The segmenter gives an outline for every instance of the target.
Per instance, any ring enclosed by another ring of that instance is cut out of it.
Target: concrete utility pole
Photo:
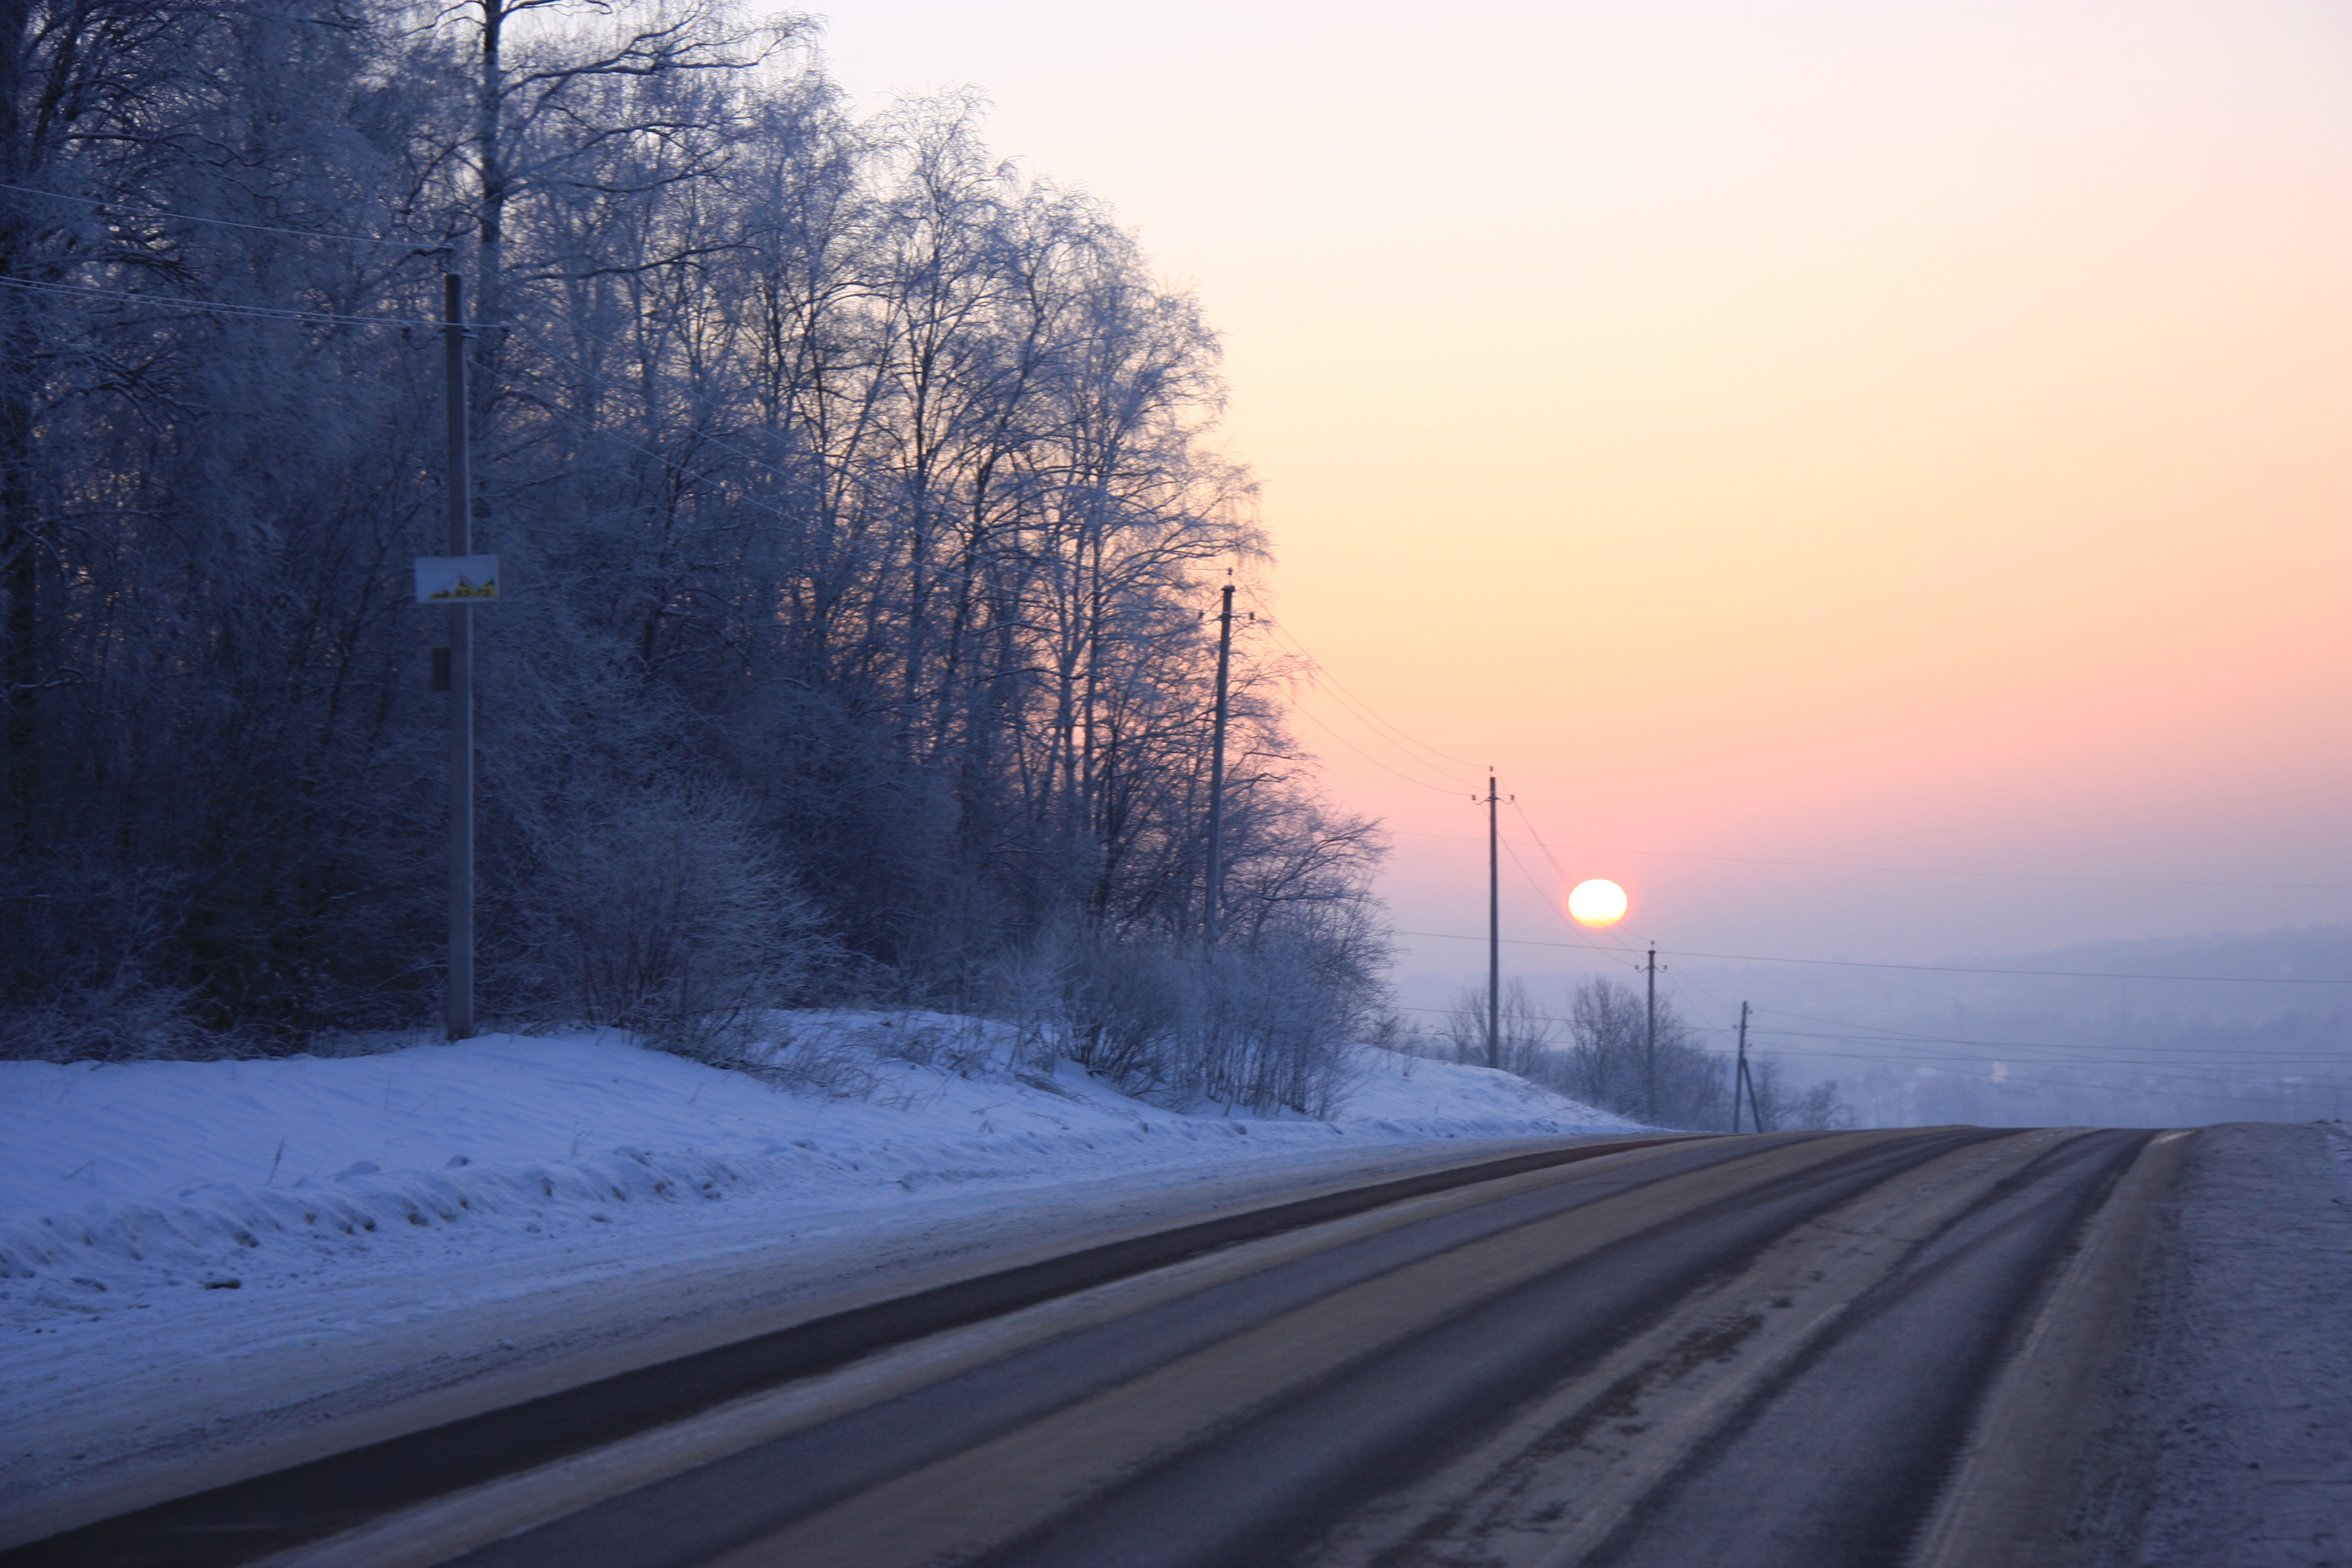
[[[1738,1031],[1738,1046],[1735,1084],[1735,1101],[1732,1131],[1736,1135],[1739,1131],[1741,1099],[1748,1080],[1747,1059],[1747,1035],[1750,1004],[1743,1000]]]
[[[1499,799],[1495,777],[1490,772],[1489,791],[1486,803],[1489,808],[1489,957],[1487,1026],[1486,1029],[1487,1066],[1500,1068],[1499,1000],[1499,889],[1497,804]]]
[[[1229,583],[1223,588],[1215,686],[1207,859],[1204,896],[1203,928],[1205,939],[1213,944],[1221,931],[1225,755],[1229,708],[1228,696],[1234,587]]]
[[[1658,1101],[1655,976],[1657,967],[1655,948],[1649,949],[1646,969],[1647,982],[1647,1018],[1645,1057],[1645,1116],[1652,1125],[1657,1124]]]
[[[446,606],[448,637],[446,683],[449,694],[448,812],[448,954],[445,1013],[446,1038],[456,1042],[474,1035],[474,736],[471,604],[457,600]],[[462,278],[453,272],[444,276],[448,552],[458,558],[472,555],[472,495],[466,376],[467,344]]]

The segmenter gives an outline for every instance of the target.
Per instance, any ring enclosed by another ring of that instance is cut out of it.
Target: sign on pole
[[[499,598],[499,556],[493,555],[417,557],[414,561],[415,603],[426,605],[443,605],[493,602]]]

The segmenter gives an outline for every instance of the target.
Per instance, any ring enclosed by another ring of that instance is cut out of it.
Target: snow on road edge
[[[698,1209],[737,1226],[761,1214],[886,1206],[913,1193],[957,1186],[994,1193],[1140,1172],[1329,1157],[1339,1147],[1629,1131],[1631,1124],[1505,1074],[1359,1049],[1357,1084],[1333,1121],[1254,1118],[1220,1108],[1185,1115],[1127,1096],[1065,1061],[1049,1073],[1022,1064],[1007,1029],[931,1015],[830,1013],[794,1019],[857,1074],[856,1097],[793,1091],[604,1036],[496,1037],[354,1058],[116,1064],[0,1062],[0,1322],[24,1328],[161,1306],[194,1290],[244,1289],[249,1275],[295,1283],[428,1264],[427,1237],[533,1237],[669,1226],[690,1252]]]

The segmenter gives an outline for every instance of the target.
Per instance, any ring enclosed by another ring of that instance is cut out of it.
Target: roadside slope
[[[1127,1096],[1066,1064],[1044,1072],[969,1022],[917,1015],[826,1015],[835,1062],[857,1071],[855,1095],[799,1092],[606,1038],[499,1038],[341,1059],[74,1066],[1,1063],[0,1331],[9,1347],[0,1492],[45,1515],[100,1496],[136,1496],[162,1477],[243,1471],[268,1451],[430,1422],[550,1385],[680,1353],[761,1315],[788,1319],[819,1300],[891,1292],[922,1279],[1230,1206],[1629,1129],[1625,1123],[1506,1075],[1365,1051],[1358,1093],[1333,1121],[1256,1119],[1212,1106],[1183,1114]],[[887,1052],[859,1042],[893,1030],[901,1037]]]

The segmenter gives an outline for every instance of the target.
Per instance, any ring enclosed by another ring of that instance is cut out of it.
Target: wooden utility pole
[[[1734,1110],[1732,1132],[1739,1132],[1741,1100],[1749,1079],[1747,1060],[1747,1036],[1750,1005],[1743,1000],[1738,1025]]]
[[[1229,708],[1228,696],[1234,587],[1229,583],[1223,587],[1215,685],[1206,876],[1204,893],[1203,931],[1207,942],[1217,942],[1221,931],[1225,755]]]
[[[1496,778],[1490,772],[1489,791],[1486,802],[1489,809],[1489,945],[1488,1003],[1486,1026],[1487,1066],[1496,1069],[1501,1067],[1499,1020],[1499,941],[1498,795]]]
[[[455,600],[448,605],[447,689],[449,692],[448,783],[448,950],[445,1021],[446,1039],[462,1040],[474,1035],[474,736],[471,604]],[[462,278],[452,272],[444,277],[448,552],[458,558],[472,555],[472,495],[466,376],[467,344]]]
[[[1645,1055],[1645,1117],[1652,1125],[1657,1124],[1658,1108],[1658,1090],[1656,1037],[1656,998],[1655,994],[1656,951],[1654,946],[1649,949],[1646,967],[1647,985],[1647,1016]]]

